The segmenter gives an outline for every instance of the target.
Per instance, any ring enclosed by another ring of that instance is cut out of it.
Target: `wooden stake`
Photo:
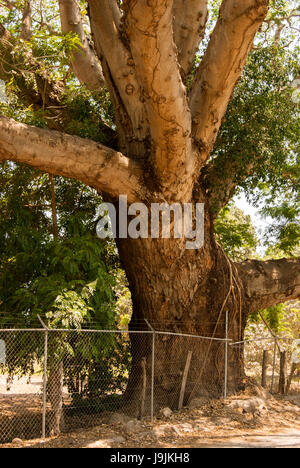
[[[291,373],[290,373],[287,384],[286,389],[286,394],[288,395],[292,381],[293,378],[296,371],[298,365],[296,363],[292,363]]]
[[[144,356],[141,361],[141,363],[143,374],[143,380],[142,395],[141,400],[140,415],[140,419],[142,419],[144,415],[145,406],[146,392],[147,384],[146,365],[146,359]]]
[[[263,353],[262,370],[262,375],[261,384],[263,388],[266,388],[267,386],[267,370],[269,358],[269,354],[267,350],[264,350]]]
[[[186,363],[184,371],[181,389],[180,394],[178,409],[182,409],[185,392],[185,391],[187,380],[189,370],[192,356],[193,352],[189,350]]]
[[[287,376],[287,358],[286,351],[282,351],[281,353],[280,351],[280,367],[279,386],[279,393],[283,395],[284,395],[286,390]]]

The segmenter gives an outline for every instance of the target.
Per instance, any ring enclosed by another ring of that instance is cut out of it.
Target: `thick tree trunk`
[[[204,248],[200,250],[188,251],[178,244],[177,240],[169,239],[154,240],[144,239],[118,241],[120,256],[129,281],[133,302],[133,317],[130,326],[132,330],[149,330],[145,318],[157,332],[155,336],[155,374],[154,378],[155,394],[154,402],[156,412],[160,407],[168,406],[174,409],[178,407],[184,369],[189,351],[193,353],[187,380],[184,403],[199,396],[222,396],[224,389],[225,352],[225,341],[215,341],[215,337],[225,339],[225,314],[229,312],[229,338],[238,341],[242,338],[248,312],[242,306],[243,300],[240,281],[234,266],[228,259],[212,237],[208,237]],[[132,411],[138,413],[143,389],[142,359],[146,358],[147,366],[147,392],[145,409],[149,411],[152,356],[153,343],[151,334],[147,335],[132,334],[132,371],[125,396]],[[233,392],[239,389],[244,376],[242,351],[241,347],[232,347],[229,351],[229,391]],[[202,336],[212,338],[207,340],[203,339],[159,334],[163,331]]]

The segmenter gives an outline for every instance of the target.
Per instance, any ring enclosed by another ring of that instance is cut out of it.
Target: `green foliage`
[[[52,239],[51,196],[48,176],[35,171],[6,163],[0,177],[0,206],[2,215],[0,225],[1,250],[0,285],[1,310],[5,312],[5,320],[10,320],[14,317],[28,325],[36,322],[37,314],[46,316],[57,325],[73,327],[93,319],[111,326],[113,322],[114,296],[113,288],[114,280],[109,271],[113,262],[112,255],[107,253],[106,244],[94,236],[96,207],[100,200],[91,190],[74,181],[66,181],[56,178],[56,199],[59,216],[59,238]]]
[[[0,328],[14,327],[29,328],[41,327],[37,315],[41,316],[50,328],[70,329],[79,330],[83,328],[104,329],[115,329],[121,319],[124,328],[126,307],[121,304],[121,291],[125,290],[124,278],[119,269],[115,246],[97,238],[95,233],[96,209],[101,200],[92,190],[74,181],[56,177],[55,182],[56,206],[58,214],[59,236],[54,238],[52,234],[51,192],[48,175],[10,163],[4,163],[0,175]],[[48,365],[51,369],[63,361],[65,368],[65,382],[74,398],[73,405],[92,405],[93,399],[123,388],[130,368],[130,341],[114,334],[86,334],[67,332],[50,332],[48,345],[49,355]],[[1,337],[8,342],[6,369],[7,374],[29,375],[34,373],[35,365],[43,358],[44,338],[42,333],[29,334],[17,332]]]
[[[255,256],[258,243],[253,225],[252,225],[250,216],[246,216],[241,210],[234,206],[226,206],[220,213],[215,223],[215,229],[216,237],[223,247],[226,253],[235,261],[241,261]]]
[[[260,311],[261,314],[266,322],[275,333],[279,333],[279,332],[283,331],[283,322],[285,309],[283,304],[278,304],[280,305],[270,307],[267,309]],[[262,319],[259,314],[259,311],[251,314],[249,321],[251,323],[260,323]]]

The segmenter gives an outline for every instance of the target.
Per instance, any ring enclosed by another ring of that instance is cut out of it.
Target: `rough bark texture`
[[[144,0],[137,2],[129,2],[126,11],[126,32],[130,42],[132,54],[136,65],[136,73],[142,87],[142,94],[151,131],[151,156],[155,173],[158,179],[158,183],[166,198],[171,199],[176,199],[178,195],[190,198],[196,163],[196,155],[192,148],[191,133],[191,118],[187,100],[186,91],[181,78],[178,66],[176,50],[173,39],[172,18],[173,14],[172,1],[158,0],[154,5]]]
[[[51,436],[59,435],[64,428],[63,403],[63,364],[61,363],[52,366],[49,372],[49,376],[47,385],[48,391],[48,398],[51,405],[51,413],[49,418],[49,432]]]
[[[76,178],[102,192],[105,200],[115,202],[119,194],[127,195],[129,202],[143,201],[148,207],[153,202],[205,203],[205,243],[202,249],[190,250],[185,249],[186,239],[117,239],[121,261],[128,277],[133,300],[132,329],[146,329],[145,318],[156,329],[215,337],[224,337],[224,322],[226,311],[229,315],[229,337],[237,341],[241,339],[249,312],[298,297],[300,292],[299,260],[282,260],[236,264],[230,261],[214,238],[214,219],[218,210],[227,203],[236,186],[239,168],[227,154],[225,183],[218,184],[220,171],[208,159],[235,85],[241,74],[255,36],[267,11],[268,0],[223,0],[218,21],[188,97],[183,80],[189,71],[202,36],[207,14],[207,3],[202,0],[123,0],[120,11],[117,0],[89,0],[89,17],[98,62],[86,41],[74,0],[59,0],[63,30],[78,32],[83,47],[72,56],[72,66],[80,81],[91,88],[102,84],[102,73],[114,106],[120,153],[88,140],[33,128],[2,117],[0,121],[0,160],[8,159],[27,164],[53,174]],[[224,344],[213,341],[196,341],[157,336],[155,380],[158,404],[178,406],[183,371],[189,350],[193,352],[186,388],[186,401],[202,394],[219,395],[222,391],[224,367]],[[144,357],[146,361],[147,380],[150,378],[151,346],[150,340],[133,335],[133,369],[126,394],[148,405],[149,395],[144,398]],[[233,346],[229,358],[229,388],[232,392],[239,387],[243,371],[242,350]],[[8,80],[12,69],[11,58],[13,42],[6,31],[0,30],[1,55],[0,78]],[[87,70],[93,69],[93,63],[96,70],[91,81]],[[33,90],[29,90],[28,99],[36,100]]]
[[[294,299],[297,299],[300,295],[300,264],[298,259],[287,259],[273,260],[262,262],[261,261],[249,260],[238,265],[239,272],[243,282],[246,297],[249,304],[249,311],[251,312]]]
[[[6,159],[30,165],[49,173],[77,179],[101,191],[108,191],[115,197],[123,193],[128,194],[128,200],[135,201],[142,197],[143,188],[141,183],[142,171],[138,164],[130,160],[122,154],[95,142],[61,133],[37,128],[18,123],[11,119],[0,117],[0,161]]]
[[[207,0],[174,0],[173,5],[174,22],[173,26],[174,30],[174,38],[178,52],[178,60],[185,75],[189,73],[193,64],[194,59],[200,43],[204,36],[206,23],[208,18],[208,13]]]

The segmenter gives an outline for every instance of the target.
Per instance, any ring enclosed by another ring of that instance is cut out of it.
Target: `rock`
[[[93,442],[86,445],[86,448],[111,448],[111,446],[108,442],[107,440],[100,440]]]
[[[137,433],[141,431],[142,426],[141,422],[135,419],[127,422],[125,426],[125,430],[130,433]]]
[[[117,424],[126,425],[127,422],[130,421],[131,418],[128,416],[122,413],[109,413],[111,414],[107,414],[103,420],[104,420],[106,424]]]
[[[242,400],[235,400],[231,402],[228,406],[228,408],[236,410],[240,410],[242,409],[244,413],[250,413],[255,414],[256,412],[260,412],[264,409],[266,409],[266,404],[264,400],[259,398],[252,398],[254,399]]]
[[[184,424],[172,425],[171,427],[174,432],[179,435],[181,435],[184,433],[189,433],[194,431],[192,430],[194,430],[192,425],[188,423],[182,423]]]
[[[164,407],[166,408],[162,408],[160,411],[160,414],[166,418],[170,418],[173,413],[171,409],[167,407]]]
[[[126,440],[124,437],[120,436],[114,436],[112,437],[107,439],[103,439],[90,443],[85,447],[90,448],[111,448],[112,445],[118,444],[122,444],[126,442]]]
[[[126,439],[124,437],[120,436],[115,436],[111,438],[106,440],[107,442],[108,443],[112,445],[113,444],[122,444],[126,442]]]
[[[12,443],[16,444],[20,444],[23,443],[22,439],[16,438],[15,437],[12,441]]]
[[[194,409],[203,407],[204,405],[208,403],[209,400],[207,398],[203,397],[204,398],[196,398],[192,399],[190,403],[188,404],[188,408],[190,409]]]
[[[154,434],[157,438],[164,437],[168,436],[173,434],[173,429],[171,425],[166,424],[164,425],[160,425],[154,426],[152,430]]]

